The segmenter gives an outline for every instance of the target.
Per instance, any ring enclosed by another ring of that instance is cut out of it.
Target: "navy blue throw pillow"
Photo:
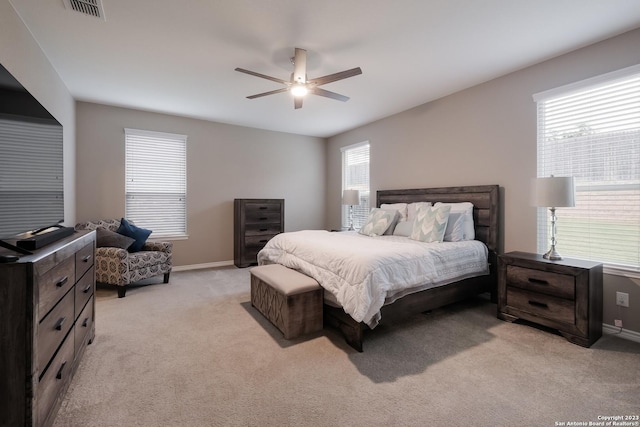
[[[129,252],[136,252],[141,250],[152,231],[147,229],[140,228],[132,224],[124,218],[121,218],[121,222],[119,227],[117,233],[133,238],[135,240],[128,249]]]

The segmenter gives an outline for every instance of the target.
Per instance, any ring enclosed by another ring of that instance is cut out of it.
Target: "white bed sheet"
[[[479,241],[431,243],[418,242],[402,236],[366,236],[353,232],[330,232],[322,230],[306,230],[302,231],[282,233],[272,238],[258,254],[258,265],[277,263],[299,271],[315,279],[323,288],[331,293],[346,312],[358,322],[363,322],[372,328],[380,321],[380,310],[389,296],[399,297],[405,294],[404,290],[421,290],[443,285],[466,278],[489,274],[488,251],[485,245]]]

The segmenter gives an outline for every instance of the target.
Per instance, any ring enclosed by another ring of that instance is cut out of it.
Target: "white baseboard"
[[[640,333],[626,329],[607,324],[603,324],[603,333],[606,334],[619,336],[621,338],[627,339],[636,342],[640,343]]]
[[[229,261],[213,262],[209,263],[195,264],[190,265],[176,266],[172,267],[172,271],[176,272],[181,271],[185,271],[201,269],[214,268],[220,267],[233,266],[235,261],[230,260]]]

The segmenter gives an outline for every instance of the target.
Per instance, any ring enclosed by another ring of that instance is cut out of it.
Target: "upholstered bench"
[[[283,333],[285,339],[290,339],[323,329],[323,289],[315,280],[301,273],[278,264],[263,265],[250,269],[251,279],[251,304],[259,311]]]

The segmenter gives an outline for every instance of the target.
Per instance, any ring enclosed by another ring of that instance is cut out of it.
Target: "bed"
[[[271,240],[258,255],[258,264],[278,263],[313,277],[325,288],[324,323],[339,329],[349,345],[359,351],[363,350],[363,336],[366,330],[375,328],[379,323],[395,321],[399,317],[430,310],[482,293],[490,292],[495,299],[496,283],[496,264],[499,240],[499,187],[495,185],[393,190],[377,191],[377,207],[384,205],[385,209],[400,203],[429,202],[455,203],[468,202],[473,203],[473,241],[448,242],[431,244],[393,235],[377,236],[366,236],[353,232],[334,233],[318,230],[284,233]]]

